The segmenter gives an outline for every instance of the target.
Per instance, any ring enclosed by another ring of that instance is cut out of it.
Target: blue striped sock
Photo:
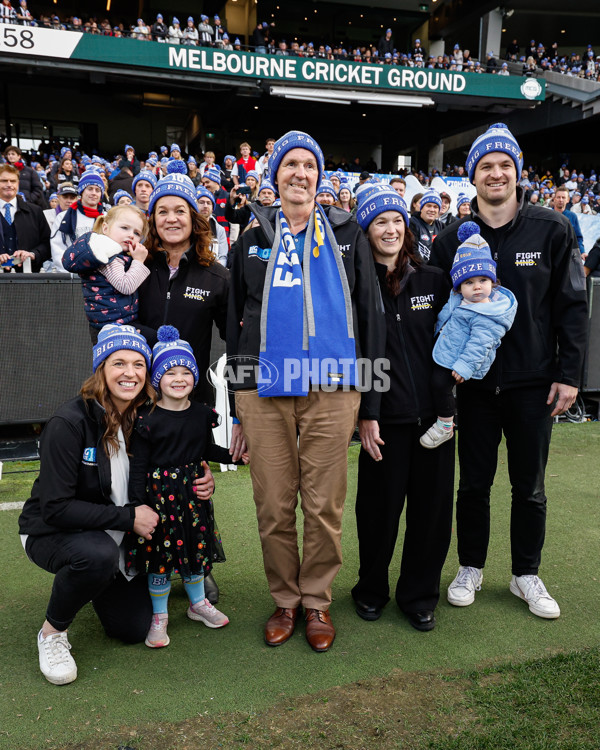
[[[205,599],[204,576],[202,575],[193,575],[189,578],[184,580],[184,587],[188,596],[192,606],[204,600]]]
[[[148,573],[148,586],[154,614],[168,614],[168,599],[171,588],[170,575]]]

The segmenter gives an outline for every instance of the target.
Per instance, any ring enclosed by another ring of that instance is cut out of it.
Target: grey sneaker
[[[219,628],[223,627],[229,623],[229,618],[213,606],[208,599],[204,600],[188,607],[187,615],[191,620],[203,622],[208,628]]]
[[[483,578],[482,569],[468,566],[460,566],[457,575],[448,588],[447,595],[448,602],[455,606],[467,606],[473,603],[475,598],[475,592],[480,590]]]
[[[454,429],[448,430],[441,428],[436,421],[420,438],[420,444],[425,448],[430,449],[434,449],[452,438],[454,434]]]
[[[168,646],[170,642],[170,639],[167,633],[168,618],[168,614],[162,613],[152,615],[151,625],[145,640],[145,645],[151,648],[160,648]]]
[[[70,652],[71,646],[68,640],[67,631],[55,633],[43,638],[41,629],[37,640],[39,655],[39,663],[42,673],[49,682],[56,685],[63,685],[73,682],[77,677],[77,666]]]
[[[510,591],[515,595],[527,602],[532,613],[542,618],[549,619],[557,619],[560,615],[560,609],[558,604],[548,593],[545,586],[540,578],[536,575],[513,576],[510,585]]]

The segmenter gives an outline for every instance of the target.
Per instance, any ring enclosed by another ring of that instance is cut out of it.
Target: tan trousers
[[[338,390],[333,392],[311,391],[307,397],[261,397],[255,392],[243,391],[236,393],[236,411],[242,425],[250,453],[250,468],[265,570],[271,594],[277,606],[287,608],[300,605],[326,611],[331,603],[331,585],[341,565],[341,523],[347,483],[347,448],[356,423],[360,401],[359,392]],[[298,546],[296,519],[298,492],[304,518],[301,562]]]

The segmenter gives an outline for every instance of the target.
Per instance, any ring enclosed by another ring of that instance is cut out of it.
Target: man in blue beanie
[[[523,188],[516,185],[524,163],[520,147],[506,125],[497,122],[473,142],[465,168],[478,193],[472,202],[473,219],[491,250],[502,285],[511,290],[519,304],[514,324],[503,340],[488,374],[482,380],[470,380],[456,388],[460,427],[458,442],[460,474],[456,515],[460,570],[448,590],[448,601],[455,606],[470,606],[482,584],[490,533],[490,493],[496,471],[498,447],[504,433],[512,492],[510,534],[512,565],[511,592],[527,603],[532,614],[551,620],[560,616],[560,608],[538,575],[545,535],[547,500],[544,485],[553,418],[569,409],[577,398],[586,343],[587,319],[586,288],[579,249],[570,223],[562,214],[525,203]],[[433,242],[430,263],[450,272],[459,241],[456,233],[461,220],[444,229]]]
[[[290,638],[304,607],[307,643],[317,652],[328,651],[336,637],[329,610],[332,599],[331,585],[341,565],[341,519],[346,492],[347,448],[360,409],[363,418],[374,418],[356,388],[356,358],[367,364],[382,356],[383,344],[375,273],[367,240],[350,214],[335,207],[314,204],[324,165],[322,150],[309,134],[291,130],[275,143],[269,162],[269,177],[280,195],[281,207],[250,204],[259,225],[244,232],[233,247],[227,331],[227,351],[234,373],[229,382],[235,394],[232,452],[235,461],[248,445],[251,455],[251,473],[266,576],[276,608],[263,633],[268,646],[278,646]],[[299,493],[304,519],[302,554],[298,547],[295,516]]]

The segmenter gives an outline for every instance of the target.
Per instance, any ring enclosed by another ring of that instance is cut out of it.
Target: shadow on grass
[[[297,748],[334,748],[344,750],[379,748],[421,750],[566,750],[597,750],[600,721],[599,650],[594,649],[473,672],[411,673],[394,670],[388,677],[365,680],[297,699],[280,702],[264,711],[201,716],[174,724],[148,724],[125,728],[86,744],[65,745],[61,750],[114,750],[127,747],[143,750],[191,750],[197,748],[251,748],[258,750]]]

